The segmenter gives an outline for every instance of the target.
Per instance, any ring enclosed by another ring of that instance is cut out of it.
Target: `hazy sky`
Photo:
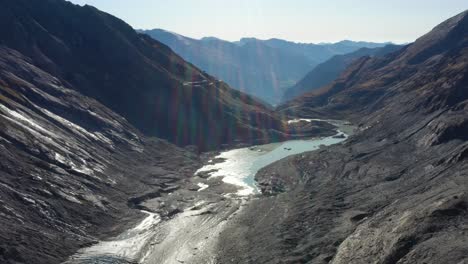
[[[78,4],[89,4],[114,15],[124,20],[135,28],[140,29],[161,28],[195,38],[200,38],[206,36],[213,36],[228,40],[237,40],[243,37],[254,37],[265,39],[276,37],[299,42],[333,42],[345,39],[373,41],[392,41],[397,43],[414,41],[418,37],[427,32],[442,21],[463,11],[468,8],[468,0],[70,0]]]

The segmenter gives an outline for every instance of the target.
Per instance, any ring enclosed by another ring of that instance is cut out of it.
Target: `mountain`
[[[270,39],[268,40],[262,41],[271,47],[297,54],[302,54],[308,58],[312,62],[316,64],[324,62],[330,58],[335,55],[345,54],[353,52],[361,48],[373,48],[382,47],[391,43],[377,43],[360,41],[356,41],[344,40],[339,42],[333,43],[321,43],[317,44],[309,43],[299,43],[278,39]],[[240,43],[247,43],[256,39],[243,39]]]
[[[203,38],[199,40],[187,37],[160,29],[140,31],[167,45],[185,59],[209,73],[226,82],[233,87],[263,100],[271,104],[277,104],[280,100],[284,90],[294,84],[316,65],[336,54],[341,54],[359,49],[360,45],[367,46],[377,46],[381,44],[368,43],[338,44],[317,45],[313,44],[298,44],[281,40],[261,40],[253,38],[244,38],[237,42],[230,42],[211,37]]]
[[[128,120],[134,126],[148,136],[160,137],[182,146],[187,145],[197,145],[201,150],[217,148],[222,144],[230,144],[241,141],[248,142],[282,137],[283,122],[269,109],[251,97],[232,89],[226,84],[210,76],[181,58],[165,45],[143,34],[139,34],[123,21],[89,6],[80,7],[64,1],[54,0],[11,1],[3,0],[0,20],[2,24],[0,45],[13,49],[30,58],[33,64],[43,70],[64,81],[67,86],[87,96],[94,98]]]
[[[320,88],[332,82],[354,61],[362,56],[381,57],[389,53],[394,52],[401,48],[401,46],[395,45],[387,45],[387,46],[376,48],[362,48],[356,51],[342,55],[335,55],[330,59],[318,65],[296,84],[290,88],[286,90],[283,96],[283,101],[287,101],[307,92]]]
[[[159,139],[148,139],[123,118],[94,99],[82,95],[60,79],[34,66],[32,59],[21,54],[17,51],[1,46],[0,51],[0,249],[0,263],[60,263],[80,248],[93,243],[98,239],[126,230],[126,225],[138,222],[143,215],[129,207],[128,203],[132,198],[160,194],[170,181],[176,182],[192,176],[198,164],[198,158],[196,154]]]
[[[468,10],[436,26],[432,31],[400,50],[382,57],[366,57],[354,63],[331,85],[296,99],[282,107],[283,111],[310,117],[327,115],[331,118],[344,118],[358,125],[356,133],[343,144],[286,158],[263,169],[255,176],[261,187],[271,197],[256,202],[244,212],[245,217],[239,220],[245,231],[237,236],[244,238],[242,243],[228,245],[223,249],[224,261],[240,254],[239,263],[419,263],[463,263],[468,261],[466,244],[468,239]],[[262,221],[248,221],[253,215],[262,215]]]
[[[279,114],[243,93],[232,89],[182,59],[163,44],[137,32],[120,20],[89,6],[81,7],[62,0],[0,0],[0,170],[0,263],[124,263],[169,261],[190,263],[186,259],[205,259],[217,263],[384,263],[466,263],[468,257],[468,10],[447,20],[413,43],[385,56],[362,57],[352,62],[337,79],[328,85],[299,97],[277,108],[284,115],[348,120],[356,125],[356,132],[343,143],[284,158],[260,170],[255,179],[263,193],[246,198],[227,194],[222,189],[239,190],[219,177],[204,179],[207,175],[194,173],[204,164],[212,165],[220,160],[216,151],[200,152],[243,143],[268,142],[294,136]],[[126,254],[104,254],[123,248],[132,252],[142,240],[142,248],[134,259]],[[260,156],[269,148],[241,150]],[[97,251],[96,259],[81,253],[84,248]],[[296,126],[313,126],[316,122],[302,120]],[[202,179],[210,188],[200,191]],[[167,253],[175,258],[163,258]]]
[[[303,76],[303,75],[315,65],[302,56],[277,50],[266,45],[261,42],[250,42],[246,45],[240,46],[230,42],[221,40],[214,38],[204,38],[200,40],[193,39],[162,30],[157,29],[142,32],[169,46],[178,54],[188,61],[194,64],[209,73],[224,81],[235,88],[259,98],[271,104],[277,103],[282,94],[284,88]]]
[[[0,159],[0,263],[61,263],[78,250],[105,238],[119,234],[141,220],[144,214],[134,209],[144,209],[140,202],[172,192],[194,175],[200,164],[199,151],[218,148],[223,144],[245,143],[283,138],[283,122],[269,109],[249,96],[234,90],[181,59],[166,46],[144,35],[137,34],[132,28],[120,20],[89,6],[81,7],[62,0],[0,0],[0,35]],[[157,213],[164,218],[177,213],[177,208],[161,206]],[[184,147],[178,147],[165,139]]]
[[[463,19],[456,26],[452,25],[456,19],[462,17],[462,14],[453,19],[441,24],[432,31],[418,39],[416,43],[409,45],[398,51],[383,57],[363,57],[351,64],[337,80],[329,85],[306,94],[280,107],[284,111],[296,112],[295,111],[303,112],[308,109],[328,115],[338,114],[343,116],[347,114],[351,115],[372,113],[376,109],[383,106],[387,100],[394,100],[394,96],[402,96],[409,99],[409,93],[414,93],[420,101],[431,100],[432,96],[441,97],[443,93],[449,92],[444,87],[453,85],[435,82],[436,77],[443,79],[441,68],[450,66],[450,63],[461,64],[452,57],[448,57],[463,47],[465,39],[463,29],[458,28],[463,26]],[[447,100],[459,100],[455,98]],[[430,101],[425,103],[430,105]]]

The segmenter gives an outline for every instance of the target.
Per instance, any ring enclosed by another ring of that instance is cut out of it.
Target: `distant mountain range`
[[[389,44],[383,47],[373,48],[362,48],[356,51],[342,55],[335,55],[330,59],[318,65],[296,84],[292,87],[286,90],[283,96],[283,101],[287,101],[303,94],[320,88],[334,81],[352,62],[361,57],[367,56],[374,57],[380,57],[392,52],[399,50],[403,46]]]
[[[335,55],[353,52],[361,48],[373,48],[382,47],[391,43],[390,42],[380,43],[345,40],[334,43],[321,43],[317,44],[311,43],[299,43],[275,38],[264,40],[259,40],[255,38],[242,38],[238,43],[242,44],[254,41],[260,41],[271,47],[291,53],[299,54],[306,57],[311,62],[317,64],[324,62]]]
[[[281,99],[285,90],[293,85],[318,64],[323,62],[335,55],[349,53],[364,47],[369,48],[382,47],[385,43],[378,43],[343,41],[331,44],[308,44],[298,43],[277,39],[261,40],[254,38],[244,38],[236,42],[231,42],[212,37],[197,39],[190,38],[179,34],[159,29],[140,31],[167,45],[185,59],[209,73],[226,82],[232,87],[259,98],[271,104],[277,104]]]

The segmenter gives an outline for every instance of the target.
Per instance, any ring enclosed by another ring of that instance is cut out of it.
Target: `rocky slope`
[[[145,217],[135,208],[141,208],[141,203],[152,198],[163,197],[187,183],[199,165],[198,150],[218,147],[225,143],[251,142],[283,138],[285,129],[281,120],[263,105],[205,74],[173,53],[168,47],[136,32],[122,21],[88,6],[80,7],[61,0],[0,0],[0,35],[0,166],[0,263],[60,263],[79,249],[97,241],[120,233]],[[174,208],[160,205],[157,212],[163,217],[177,213]],[[164,140],[148,136],[160,136],[180,145],[194,144],[198,147],[180,148]]]
[[[305,113],[327,111],[336,117],[347,116],[359,125],[359,131],[343,144],[285,159],[264,169],[256,177],[268,190],[288,190],[282,193],[270,192],[268,198],[258,200],[239,223],[244,231],[238,238],[244,242],[237,244],[223,243],[220,247],[221,262],[228,263],[234,257],[238,263],[462,263],[468,262],[468,159],[468,30],[468,11],[446,21],[398,53],[382,58],[366,58],[353,65],[340,79],[320,93],[310,94],[291,103],[288,107],[296,107],[295,112]]]
[[[153,196],[163,195],[164,189],[173,184],[192,176],[194,170],[198,165],[198,159],[195,153],[179,148],[165,141],[147,138],[130,125],[126,120],[95,100],[80,94],[59,79],[33,65],[31,59],[11,49],[0,47],[0,235],[0,263],[59,263],[79,248],[96,240],[119,232],[141,218],[142,214],[130,208],[128,203],[134,198],[151,194]]]
[[[322,115],[351,116],[357,117],[366,115],[378,109],[383,108],[386,103],[395,101],[398,96],[403,97],[405,101],[415,97],[410,105],[414,108],[421,106],[439,107],[447,101],[456,101],[463,100],[458,90],[451,91],[451,87],[459,83],[452,83],[462,81],[459,72],[463,70],[466,40],[465,21],[462,14],[437,26],[434,30],[419,39],[414,43],[396,52],[383,57],[364,57],[351,64],[339,78],[329,85],[306,94],[282,105],[279,109],[288,113],[307,114],[321,113]]]
[[[239,141],[266,140],[273,137],[281,138],[283,124],[272,111],[245,94],[231,89],[228,85],[215,79],[186,62],[167,47],[145,35],[136,33],[129,25],[114,17],[89,6],[81,7],[62,0],[1,0],[0,21],[2,25],[0,29],[0,44],[16,50],[31,59],[34,65],[66,82],[67,86],[87,96],[94,98],[125,118],[138,129],[147,135],[164,138],[180,145],[197,145],[201,150],[215,148],[222,144],[229,144]]]
[[[278,104],[285,90],[299,80],[317,64],[326,60],[336,54],[342,54],[354,51],[362,47],[375,47],[383,45],[376,43],[354,42],[349,41],[332,44],[300,44],[277,39],[263,40],[252,38],[244,38],[237,42],[230,42],[214,38],[194,39],[174,33],[159,29],[140,31],[146,34],[170,47],[183,58],[218,78],[223,80],[233,87],[263,100],[271,104]]]
[[[79,248],[120,233],[144,217],[135,208],[152,209],[163,217],[179,215],[159,226],[163,236],[162,251],[174,253],[179,238],[183,239],[182,253],[187,254],[187,259],[212,261],[216,252],[219,263],[461,263],[467,262],[468,141],[468,66],[468,12],[464,13],[445,22],[403,50],[382,58],[363,58],[355,63],[334,83],[317,92],[298,99],[283,108],[286,113],[303,113],[308,116],[325,113],[334,118],[345,117],[359,125],[359,132],[342,145],[287,158],[262,170],[257,177],[267,196],[252,200],[249,205],[220,196],[223,191],[219,180],[210,180],[214,192],[197,192],[193,175],[200,162],[195,147],[180,148],[164,140],[146,137],[151,134],[161,136],[181,145],[195,144],[204,150],[225,143],[280,139],[287,132],[282,121],[270,110],[242,93],[234,91],[184,61],[164,45],[138,34],[121,21],[91,7],[79,7],[60,0],[0,0],[0,34],[0,222],[0,263],[60,263]],[[179,213],[198,201],[198,197],[204,197],[206,205]],[[205,243],[207,250],[197,255],[192,241]],[[209,231],[209,238],[191,227],[209,223],[199,230]],[[310,125],[303,122],[290,129],[301,131]],[[160,260],[159,251],[154,251],[153,259]],[[167,260],[176,261],[177,254],[171,254]]]
[[[389,53],[395,52],[401,48],[401,46],[395,45],[386,45],[388,46],[377,48],[362,48],[354,52],[341,55],[337,55],[326,61],[316,66],[313,70],[306,74],[304,78],[294,85],[286,90],[283,96],[283,101],[287,101],[306,93],[320,88],[329,84],[339,77],[342,72],[352,63],[359,58],[364,56],[377,57],[382,57]]]

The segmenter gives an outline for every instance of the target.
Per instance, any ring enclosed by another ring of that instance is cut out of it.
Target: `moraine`
[[[274,162],[289,156],[316,150],[323,146],[327,146],[337,144],[347,139],[354,129],[347,121],[319,120],[328,122],[338,127],[336,135],[328,137],[289,141],[229,150],[222,152],[198,170],[195,174],[203,174],[209,178],[193,177],[192,184],[198,186],[198,191],[193,192],[186,188],[182,188],[171,193],[165,199],[166,204],[169,200],[179,200],[195,195],[180,213],[164,220],[157,214],[149,212],[145,212],[148,216],[133,228],[110,240],[100,242],[90,247],[82,249],[68,260],[66,264],[135,263],[151,264],[180,263],[212,263],[217,255],[218,240],[222,230],[242,213],[243,209],[255,195],[260,193],[254,179],[256,172]],[[145,205],[156,211],[161,201],[156,198],[156,206],[151,206],[154,202],[148,201]],[[301,121],[315,121],[315,119],[302,119]],[[299,122],[294,120],[290,122]]]

